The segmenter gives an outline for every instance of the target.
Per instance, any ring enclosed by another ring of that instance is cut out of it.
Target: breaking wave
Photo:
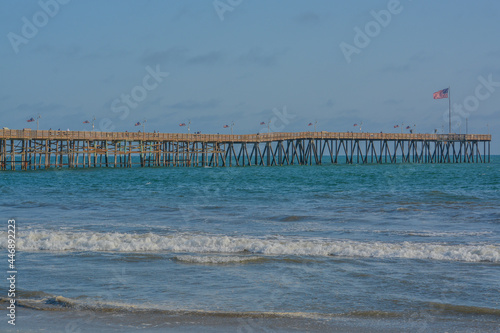
[[[188,263],[201,264],[215,264],[213,265],[222,264],[244,263],[257,262],[261,262],[266,260],[262,257],[250,256],[241,256],[219,255],[210,255],[206,256],[192,255],[179,255],[173,259],[180,262]]]
[[[208,254],[214,253],[231,254],[245,253],[275,256],[328,256],[374,258],[394,258],[444,260],[472,262],[500,262],[500,244],[453,244],[429,242],[399,242],[395,243],[372,241],[357,241],[313,238],[301,239],[286,237],[261,238],[182,233],[163,235],[152,233],[107,233],[33,230],[26,232],[18,232],[17,249],[21,251],[33,252],[48,251],[63,252],[67,251],[72,252],[156,252]],[[181,261],[192,261],[243,260],[237,257],[231,258],[218,257],[214,259],[209,257],[193,259],[189,257],[177,257]],[[0,248],[7,248],[7,240],[6,233],[2,232],[0,238]]]

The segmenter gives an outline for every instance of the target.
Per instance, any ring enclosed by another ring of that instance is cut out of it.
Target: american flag
[[[139,122],[135,123],[135,126],[140,126],[141,124],[142,123]]]
[[[449,88],[445,88],[447,89],[444,89],[434,93],[433,96],[434,99],[439,99],[448,98]]]
[[[87,124],[91,122],[87,120],[82,123]]]
[[[312,126],[313,124],[314,123],[309,123],[308,126]]]
[[[32,116],[31,118],[26,121],[28,122],[34,122],[35,120]]]
[[[410,129],[411,127],[412,126],[407,126],[406,129]]]
[[[265,122],[260,122],[260,125],[265,125]]]
[[[353,126],[355,127],[359,125],[357,124],[356,122]]]
[[[398,128],[400,126],[398,125],[394,125],[394,128]]]
[[[179,126],[186,126],[186,124],[184,123],[180,123]]]
[[[223,128],[228,128],[230,126],[228,125],[224,125]]]

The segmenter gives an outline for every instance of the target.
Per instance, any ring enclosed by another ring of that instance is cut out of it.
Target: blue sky
[[[0,64],[0,127],[16,128],[37,127],[25,121],[40,114],[40,128],[87,130],[91,127],[82,122],[96,117],[96,130],[136,131],[135,123],[147,118],[146,131],[187,132],[179,123],[191,121],[191,130],[206,133],[230,133],[222,126],[234,122],[234,134],[256,133],[264,129],[260,122],[272,121],[272,130],[301,131],[313,130],[306,124],[317,122],[317,130],[338,131],[359,131],[353,124],[363,122],[362,131],[400,132],[393,125],[410,125],[417,132],[448,131],[448,99],[433,100],[432,93],[450,86],[453,109],[453,132],[465,132],[465,119],[468,118],[469,133],[489,133],[500,127],[500,45],[497,41],[500,30],[500,1],[421,1],[245,0],[152,0],[148,1],[116,0],[63,0],[19,1],[7,0],[0,3],[0,55],[3,60]],[[500,153],[498,148],[494,137],[493,152]]]

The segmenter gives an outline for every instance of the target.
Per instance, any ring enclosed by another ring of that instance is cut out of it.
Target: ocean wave
[[[159,304],[135,304],[121,301],[101,300],[85,297],[72,298],[47,294],[41,291],[23,293],[23,297],[19,297],[15,303],[24,308],[41,311],[91,311],[95,313],[132,314],[140,314],[178,316],[195,317],[193,316],[228,318],[298,318],[307,319],[356,318],[402,318],[412,315],[406,312],[395,312],[379,310],[358,310],[334,313],[308,312],[260,311],[216,311],[200,309],[176,308],[165,307]],[[422,311],[430,311],[430,315],[440,313],[444,315],[462,314],[500,317],[500,309],[494,308],[438,303],[429,303]],[[0,304],[8,304],[9,299],[0,297]],[[36,297],[25,297],[29,295],[36,295]]]
[[[181,255],[174,257],[174,260],[181,262],[187,263],[202,264],[230,264],[239,263],[260,262],[265,261],[265,258],[256,256],[240,256],[218,255],[201,256],[195,255]]]
[[[490,231],[465,231],[449,232],[426,230],[418,230],[420,231],[412,230],[406,230],[408,231],[402,230],[401,231],[395,230],[373,230],[374,233],[388,234],[392,234],[404,236],[429,237],[476,237],[490,235],[494,233]],[[367,230],[368,232],[371,230]]]
[[[291,216],[287,216],[278,218],[279,221],[284,222],[297,222],[307,220],[311,218],[312,217],[307,216],[289,215]]]
[[[43,311],[67,311],[78,310],[91,311],[95,313],[136,314],[140,314],[178,316],[193,317],[198,316],[205,317],[207,316],[225,318],[284,318],[323,319],[330,318],[339,314],[330,314],[303,312],[253,311],[215,311],[199,309],[167,309],[159,305],[145,304],[135,304],[118,301],[98,301],[91,299],[86,299],[70,298],[62,296],[51,295],[41,299],[34,299],[26,298],[16,299],[16,303],[20,306],[29,309]],[[9,299],[0,297],[0,304],[7,304]]]
[[[18,232],[17,249],[21,251],[36,252],[42,251],[75,252],[147,252],[196,253],[204,254],[217,253],[230,254],[247,253],[274,256],[323,256],[377,258],[393,258],[444,260],[475,262],[500,262],[500,244],[459,244],[408,242],[388,243],[390,242],[319,239],[300,239],[288,237],[261,238],[181,233],[166,235],[151,233],[108,233],[32,230],[27,232]],[[7,240],[6,233],[2,231],[0,238],[0,248],[7,248]]]
[[[429,303],[434,312],[446,312],[453,313],[470,314],[489,315],[500,316],[500,309],[491,308],[474,306],[468,306],[451,304],[441,303]]]

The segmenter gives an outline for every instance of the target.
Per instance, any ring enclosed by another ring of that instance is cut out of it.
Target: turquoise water
[[[0,247],[7,248],[7,220],[15,217],[17,228],[18,301],[42,314],[50,310],[94,311],[98,313],[153,310],[157,313],[216,313],[231,317],[251,312],[266,316],[280,315],[326,321],[342,318],[399,318],[408,328],[424,331],[437,321],[445,326],[462,321],[476,324],[486,330],[499,326],[500,317],[500,157],[494,156],[490,164],[440,164],[350,165],[223,168],[169,168],[48,170],[0,173],[0,205],[5,228],[0,234]],[[7,295],[7,288],[1,286],[0,297]],[[149,321],[146,313],[141,321]]]

